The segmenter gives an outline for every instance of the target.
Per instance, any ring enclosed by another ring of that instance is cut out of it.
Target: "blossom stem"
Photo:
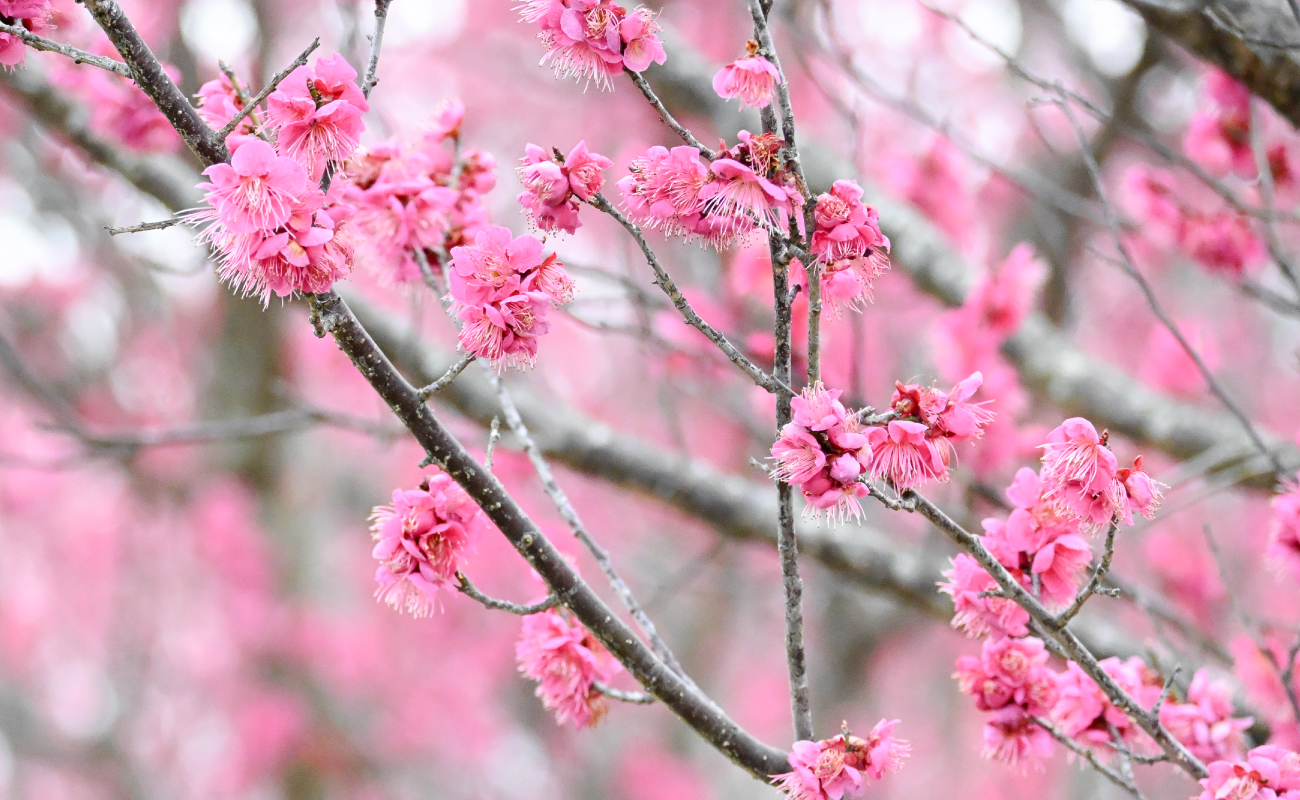
[[[512,614],[523,616],[536,614],[563,604],[560,596],[556,594],[549,594],[541,601],[529,605],[517,604],[507,601],[492,598],[484,594],[462,572],[457,572],[456,576],[458,580],[457,590],[489,609],[506,611]]]
[[[554,593],[560,595],[578,620],[597,637],[649,693],[669,707],[698,734],[742,768],[761,779],[790,770],[786,754],[755,739],[722,712],[709,698],[666,666],[592,590],[491,473],[474,459],[419,399],[416,391],[395,369],[339,295],[332,291],[308,296],[321,334],[329,334],[427,452],[430,458],[463,487]]]
[[[75,47],[48,39],[32,33],[21,25],[0,22],[0,32],[18,38],[29,47],[36,50],[56,53],[70,58],[77,64],[85,63],[130,79],[133,76],[129,67],[123,62],[107,57],[95,55]]]
[[[987,549],[980,538],[966,530],[915,490],[908,490],[902,494],[902,500],[914,503],[916,510],[976,560],[1012,600],[1022,607],[1043,630],[1058,642],[1071,659],[1093,680],[1112,703],[1126,714],[1161,747],[1173,763],[1198,780],[1208,775],[1205,765],[1168,731],[1156,716],[1136,702],[1101,666],[1096,657],[1067,626],[1058,624],[1058,620],[1010,574],[1007,570]]]
[[[544,490],[571,531],[593,557],[613,589],[638,625],[663,663],[693,686],[685,671],[614,566],[609,553],[590,534],[565,493],[556,480],[554,474],[523,420],[514,402],[499,375],[484,362],[484,370],[495,390],[508,427],[522,442],[525,452],[542,482]]]
[[[1033,722],[1046,731],[1069,750],[1089,763],[1092,767],[1115,785],[1129,793],[1137,800],[1145,800],[1143,795],[1133,782],[1099,760],[1092,750],[1079,744],[1044,718],[1038,717],[1029,717]]]
[[[463,356],[435,381],[418,390],[418,394],[421,400],[426,400],[439,392],[457,378],[471,362],[477,358],[472,354],[467,354]]]
[[[244,107],[216,133],[222,141],[234,131],[245,118],[254,113],[256,109],[279,85],[290,73],[299,67],[305,65],[310,54],[320,46],[320,40],[318,36],[295,60],[275,75],[257,95],[250,99],[244,99]],[[239,91],[238,83],[235,90]]]
[[[375,29],[372,36],[367,68],[364,80],[361,87],[364,96],[368,99],[373,88],[378,81],[377,72],[383,36],[386,24],[388,9],[393,0],[375,0]]]
[[[703,319],[688,302],[671,277],[663,267],[645,238],[639,226],[629,220],[598,193],[587,203],[613,217],[636,240],[655,276],[655,284],[659,286],[682,314],[688,324],[700,331],[759,386],[771,393],[778,394],[782,387],[789,393],[788,378],[780,379],[767,374],[744,355],[719,332]]]
[[[151,222],[146,222],[135,225],[123,227],[105,227],[104,230],[111,236],[115,236],[121,234],[142,232],[165,229],[179,225],[184,224],[190,220],[183,218],[173,218],[169,219]]]
[[[640,704],[647,705],[656,702],[654,696],[639,692],[631,692],[617,689],[609,686],[599,681],[592,681],[592,687],[601,693],[613,699],[632,704]]]
[[[1057,617],[1057,627],[1063,627],[1071,621],[1079,612],[1087,600],[1100,589],[1110,568],[1114,553],[1114,543],[1119,523],[1118,516],[1112,518],[1105,540],[1103,556],[1088,583],[1078,594],[1070,606]]]
[[[712,161],[716,159],[718,154],[700,142],[691,131],[679,123],[667,109],[649,84],[640,73],[624,67],[624,71],[628,74],[632,81],[655,110],[662,121],[682,138],[689,145],[697,149],[707,160]]]

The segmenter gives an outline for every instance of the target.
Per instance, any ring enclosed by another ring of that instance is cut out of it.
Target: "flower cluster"
[[[1161,707],[1159,717],[1162,724],[1198,758],[1207,762],[1217,760],[1241,758],[1244,748],[1244,733],[1253,723],[1253,717],[1236,718],[1232,716],[1235,710],[1231,698],[1231,691],[1225,684],[1212,681],[1207,670],[1203,668],[1195,673],[1188,689],[1185,703],[1167,703]]]
[[[770,452],[777,463],[775,477],[799,487],[808,503],[807,511],[815,513],[825,510],[832,522],[860,515],[859,499],[870,493],[862,478],[887,479],[899,490],[914,488],[930,480],[946,480],[956,443],[977,438],[994,415],[980,404],[968,402],[982,380],[977,372],[947,393],[930,388],[898,385],[892,410],[884,418],[863,420],[861,413],[849,414],[839,399],[841,390],[826,390],[820,383],[805,389],[801,395],[792,399],[792,421],[785,426]]]
[[[1242,759],[1226,759],[1213,762],[1207,765],[1208,777],[1200,780],[1203,790],[1198,800],[1294,800],[1300,797],[1300,755],[1274,745],[1264,745],[1253,749]]]
[[[459,344],[466,352],[490,361],[499,372],[504,366],[529,367],[535,363],[540,336],[548,331],[546,316],[549,306],[567,303],[573,295],[573,281],[553,254],[543,256],[543,244],[530,234],[514,238],[506,227],[492,226],[478,233],[473,245],[453,248],[449,277],[451,297],[458,317],[463,323]]]
[[[814,212],[816,227],[812,237],[811,251],[822,265],[821,280],[822,297],[837,312],[842,304],[858,308],[864,303],[870,301],[872,284],[888,267],[889,240],[880,231],[876,209],[861,202],[863,191],[855,181],[841,180],[834,183],[830,192],[818,196]]]
[[[1116,457],[1107,446],[1107,434],[1099,434],[1087,419],[1070,417],[1049,434],[1042,459],[1042,475],[1045,496],[1053,502],[1059,511],[1091,525],[1103,525],[1115,517],[1132,526],[1134,511],[1150,519],[1159,505],[1162,486],[1143,471],[1141,455],[1136,458],[1131,468],[1120,468]]]
[[[827,740],[794,742],[789,760],[793,771],[772,776],[773,783],[792,800],[836,800],[860,796],[864,789],[864,777],[880,781],[885,774],[899,770],[903,758],[909,755],[910,747],[906,741],[894,737],[893,730],[899,721],[881,719],[864,740],[847,732]]]
[[[39,34],[48,28],[51,13],[50,0],[0,0],[0,16],[6,23],[22,27],[31,32]],[[0,67],[13,68],[25,62],[26,49],[21,39],[6,33],[0,33]]]
[[[245,104],[240,90],[229,76],[224,73],[219,78],[203,83],[197,94],[199,114],[207,124],[215,130],[223,129],[237,114],[243,111]],[[246,135],[254,133],[254,122],[250,113],[237,125],[232,134]]]
[[[986,640],[979,657],[963,655],[957,659],[955,676],[962,692],[974,697],[977,708],[988,713],[984,735],[986,756],[1010,764],[1020,764],[1032,757],[1040,758],[1049,755],[1052,749],[1052,736],[1030,718],[1048,715],[1056,705],[1058,696],[1056,676],[1047,665],[1048,654],[1042,640],[1031,637],[1017,639],[1005,638]]]
[[[1273,513],[1272,529],[1268,549],[1269,556],[1278,564],[1286,567],[1295,575],[1300,575],[1300,485],[1293,484],[1288,491],[1273,498],[1271,502]]]
[[[771,104],[776,84],[781,80],[780,74],[774,65],[764,57],[758,55],[759,43],[751,39],[747,44],[747,56],[725,66],[713,77],[712,84],[715,92],[724,99],[740,98],[741,107],[764,108]]]
[[[601,155],[588,151],[585,141],[580,141],[565,158],[557,151],[550,156],[541,148],[530,143],[526,148],[526,155],[518,172],[524,191],[516,198],[524,208],[534,226],[542,231],[574,233],[581,224],[578,213],[580,203],[591,199],[600,191],[604,183],[603,171],[611,166],[613,162]]]
[[[788,232],[790,216],[805,202],[782,158],[783,141],[771,134],[754,135],[741,130],[738,145],[721,153],[712,163],[706,163],[697,149],[683,146],[671,149],[653,147],[630,165],[631,174],[617,182],[629,216],[638,223],[666,234],[701,239],[719,250],[735,246],[757,230]]]
[[[1210,104],[1194,113],[1183,143],[1185,153],[1219,177],[1233,172],[1245,178],[1253,178],[1257,173],[1256,164],[1251,139],[1251,95],[1249,89],[1220,69],[1212,68],[1206,75],[1204,86]]]
[[[428,131],[411,146],[404,147],[392,140],[359,152],[350,160],[346,172],[345,196],[357,209],[351,224],[361,236],[360,262],[384,284],[404,284],[421,280],[420,267],[413,253],[421,252],[433,267],[442,269],[438,253],[469,242],[490,225],[483,196],[495,186],[495,159],[487,152],[470,148],[459,152],[459,161],[445,143],[457,140],[465,109],[461,102],[453,99],[435,117]]]
[[[524,617],[521,637],[516,646],[517,663],[523,675],[538,682],[536,693],[546,708],[554,712],[558,723],[572,722],[577,729],[596,725],[608,710],[608,699],[593,684],[597,682],[606,683],[622,670],[621,666],[597,639],[578,622],[571,620],[565,611],[551,609]]]
[[[659,27],[651,10],[641,5],[630,12],[623,6],[611,0],[525,0],[519,8],[523,21],[538,24],[541,29],[538,37],[548,49],[542,61],[550,60],[557,75],[574,77],[581,81],[594,82],[602,89],[612,89],[612,79],[625,69],[640,73],[652,63],[665,63],[666,53],[657,35]]]
[[[1209,213],[1193,209],[1180,202],[1174,194],[1174,178],[1168,171],[1138,164],[1124,176],[1121,198],[1128,212],[1143,224],[1143,233],[1163,247],[1177,247],[1189,257],[1209,270],[1233,277],[1240,277],[1249,269],[1263,262],[1267,255],[1264,243],[1245,216],[1233,210],[1226,210]]]
[[[318,59],[314,64],[298,67],[285,78],[267,100],[267,115],[270,123],[277,131],[277,147],[280,153],[293,158],[307,167],[313,179],[318,179],[328,162],[342,163],[356,151],[364,125],[360,116],[369,109],[368,102],[355,82],[357,73],[340,54]]]
[[[463,565],[467,548],[478,538],[486,524],[486,517],[465,491],[446,474],[440,471],[427,477],[416,490],[394,490],[392,506],[376,506],[371,516],[373,537],[376,543],[372,554],[380,564],[376,573],[376,596],[397,611],[410,613],[417,618],[428,615],[434,606],[437,589],[448,585]]]
[[[324,193],[317,180],[329,162],[340,163],[354,152],[362,125],[359,114],[369,108],[354,81],[356,74],[337,53],[293,71],[268,100],[268,124],[259,134],[274,137],[275,145],[251,135],[232,133],[226,142],[232,152],[230,162],[212,165],[203,172],[210,182],[200,184],[208,206],[194,214],[195,220],[211,223],[202,235],[220,255],[219,274],[239,292],[259,296],[265,304],[272,294],[282,297],[298,292],[323,292],[349,272],[354,258],[351,233],[343,225],[355,212],[340,186]],[[210,121],[229,121],[239,107],[232,83],[216,79],[199,90]]]

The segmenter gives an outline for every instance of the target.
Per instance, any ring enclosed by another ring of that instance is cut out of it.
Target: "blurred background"
[[[331,341],[314,338],[303,303],[236,298],[220,284],[188,227],[110,237],[107,231],[199,204],[197,163],[141,94],[121,78],[29,51],[26,66],[0,75],[0,797],[40,800],[280,800],[459,798],[706,800],[774,795],[697,739],[663,707],[620,704],[592,731],[557,726],[514,665],[519,620],[448,592],[431,618],[401,617],[374,599],[368,514],[397,488],[418,485],[422,454]],[[947,385],[980,368],[1000,420],[933,496],[970,527],[997,513],[1014,470],[1035,463],[1042,434],[1081,409],[1078,384],[1052,384],[1053,370],[1100,363],[1167,405],[1222,422],[1224,408],[1112,258],[1095,191],[1068,120],[1006,62],[1067,86],[1108,113],[1082,122],[1137,261],[1202,357],[1260,428],[1289,441],[1300,424],[1300,324],[1277,254],[1289,252],[1294,222],[1277,225],[1275,255],[1264,256],[1258,219],[1195,248],[1161,230],[1140,179],[1156,168],[1183,204],[1216,221],[1234,208],[1190,167],[1198,164],[1240,196],[1258,198],[1259,177],[1221,170],[1185,140],[1196,117],[1217,114],[1210,72],[1117,0],[968,0],[942,4],[969,28],[912,0],[776,0],[776,35],[809,159],[866,185],[897,255],[937,247],[931,274],[904,259],[878,282],[873,306],[826,320],[824,375],[853,404],[886,405],[896,380]],[[734,488],[761,511],[776,493],[751,459],[765,457],[774,435],[772,402],[687,328],[655,287],[634,242],[588,210],[578,234],[548,240],[578,282],[576,300],[554,316],[534,371],[508,375],[586,525],[607,548],[697,682],[749,731],[780,748],[791,742],[777,553],[748,522],[703,515],[647,482],[581,459],[566,430],[630,445],[709,485]],[[982,758],[982,716],[951,680],[954,659],[979,647],[949,628],[950,604],[933,590],[950,546],[920,520],[871,506],[862,525],[817,529],[804,568],[813,699],[819,735],[895,717],[913,755],[872,797],[1109,797],[1117,791],[1064,756],[1021,771]],[[1122,463],[1143,452],[1150,472],[1171,486],[1163,514],[1122,534],[1114,570],[1146,603],[1099,599],[1084,616],[1100,652],[1212,669],[1278,743],[1300,744],[1300,730],[1250,640],[1295,628],[1300,591],[1267,560],[1269,496],[1194,447],[1115,436]],[[525,232],[514,169],[528,142],[566,152],[580,140],[614,160],[610,185],[651,145],[676,142],[627,81],[608,94],[553,76],[534,33],[506,0],[393,0],[364,143],[417,138],[445,100],[465,101],[464,143],[496,157],[497,187],[486,197],[494,223]],[[374,24],[373,3],[344,0],[122,0],[128,15],[191,95],[225,63],[256,89],[316,37],[361,70]],[[744,53],[750,20],[742,2],[655,2],[670,60],[646,73],[677,115],[709,143],[759,125],[710,93],[711,74]],[[700,312],[761,363],[771,360],[771,276],[765,246],[722,253],[654,238],[660,256]],[[1034,321],[1070,346],[1039,364],[963,347],[961,295],[1025,241],[1041,272]],[[342,290],[408,373],[435,376],[452,360],[456,335],[426,287],[384,285],[360,262]],[[596,567],[573,540],[510,436],[496,453],[496,474],[608,598]],[[465,571],[490,595],[533,600],[540,586],[501,537],[483,539]],[[468,448],[481,454],[494,409],[481,375],[470,369],[463,390],[434,404]],[[1268,141],[1278,206],[1295,203],[1291,125],[1261,105],[1247,124]],[[50,37],[101,53],[107,44],[80,5],[57,0]],[[1159,767],[1140,778],[1152,797],[1187,797],[1195,786]],[[1206,542],[1207,524],[1224,551],[1220,570]]]

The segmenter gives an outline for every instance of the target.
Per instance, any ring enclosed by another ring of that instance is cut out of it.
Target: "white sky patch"
[[[384,33],[383,46],[404,47],[413,46],[438,47],[454,41],[463,30],[466,22],[467,9],[465,0],[419,0],[415,2],[394,2],[390,7]],[[367,36],[374,31],[374,18],[370,10],[373,4],[363,2],[361,20],[362,33]]]
[[[38,278],[57,283],[67,279],[72,275],[79,251],[76,234],[66,222],[57,217],[35,213],[29,197],[24,190],[12,182],[0,180],[0,242],[4,242],[4,257],[0,259],[0,286],[22,286]]]
[[[258,36],[258,25],[253,6],[246,0],[189,0],[181,10],[181,27],[184,40],[200,59],[214,62],[218,60],[233,61],[246,54]]]
[[[970,0],[963,7],[959,17],[980,39],[1004,52],[1014,55],[1020,47],[1023,35],[1023,24],[1018,3],[1013,0]],[[979,42],[959,26],[949,24],[945,31],[945,43],[952,58],[965,68],[975,72],[982,72],[1000,68],[1005,64],[1001,57]]]
[[[1097,70],[1108,77],[1120,77],[1130,72],[1141,58],[1147,34],[1145,24],[1139,15],[1116,0],[1067,0],[1061,12],[1069,36],[1087,55]]]

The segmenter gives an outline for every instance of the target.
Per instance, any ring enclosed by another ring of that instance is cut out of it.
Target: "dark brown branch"
[[[760,779],[789,769],[784,752],[759,742],[740,728],[709,700],[668,669],[623,621],[585,584],[563,556],[517,505],[494,476],[470,455],[442,425],[376,345],[341,298],[334,291],[309,297],[319,334],[328,333],[426,451],[428,457],[463,487],[554,593],[566,598],[566,606],[618,659],[648,692],[661,701],[702,737],[740,766]]]
[[[106,34],[130,70],[132,79],[152,101],[178,132],[189,148],[206,164],[224,162],[230,157],[223,140],[203,120],[196,109],[166,73],[162,65],[114,0],[80,0]]]

